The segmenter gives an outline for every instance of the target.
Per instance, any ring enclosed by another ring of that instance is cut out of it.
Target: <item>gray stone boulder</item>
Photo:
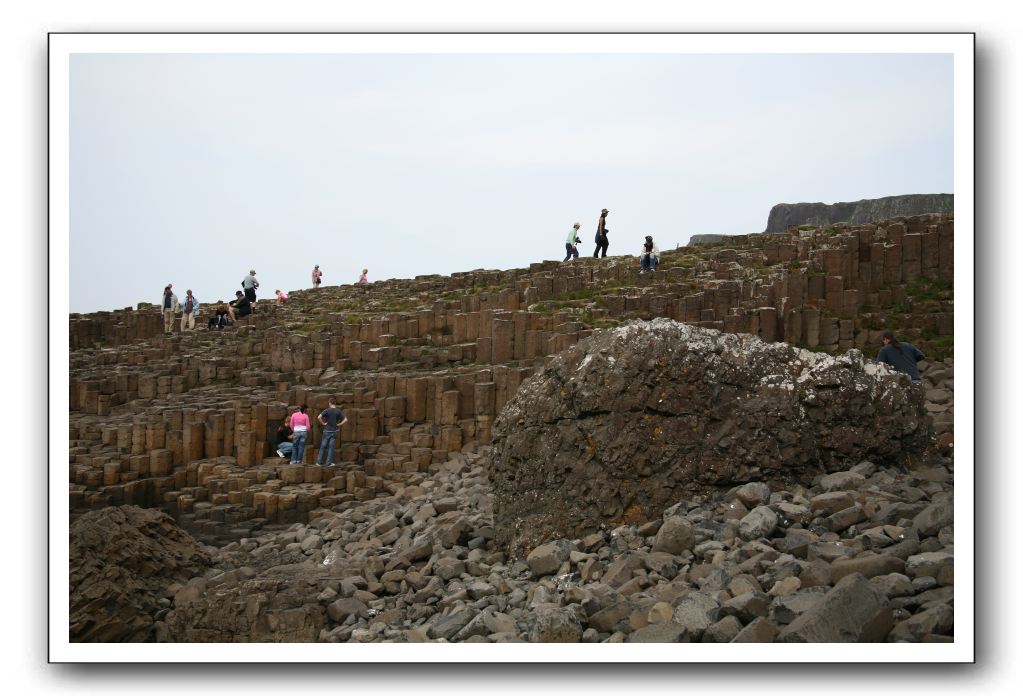
[[[822,472],[847,471],[849,461],[868,459],[881,465],[921,458],[931,451],[930,429],[921,394],[885,368],[866,362],[855,349],[838,357],[807,351],[782,343],[767,343],[754,336],[722,333],[663,319],[630,322],[613,329],[598,331],[553,358],[521,386],[494,422],[492,453],[485,463],[494,491],[494,523],[498,542],[517,553],[556,537],[581,538],[602,528],[650,522],[675,502],[726,485],[754,481],[809,485]]]
[[[853,574],[842,579],[814,606],[801,614],[780,632],[778,638],[779,642],[880,642],[885,640],[893,625],[893,613],[889,600],[882,591],[861,575]]]

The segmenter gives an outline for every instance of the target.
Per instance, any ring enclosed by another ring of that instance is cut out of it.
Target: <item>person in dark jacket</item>
[[[606,253],[609,243],[607,236],[606,217],[609,212],[605,207],[601,212],[595,237],[596,246],[593,257],[597,258],[599,253],[602,258],[606,257]]]
[[[911,344],[897,339],[893,331],[887,330],[881,335],[884,345],[880,350],[877,356],[877,362],[888,364],[897,371],[908,374],[914,384],[920,384],[921,378],[916,363],[925,358],[924,354]]]
[[[285,417],[276,432],[276,451],[279,457],[283,458],[292,454],[293,442],[293,432],[289,425],[290,419],[290,415]]]
[[[230,302],[230,317],[233,322],[240,318],[252,314],[252,307],[248,298],[242,295],[242,291],[236,291],[236,299]]]

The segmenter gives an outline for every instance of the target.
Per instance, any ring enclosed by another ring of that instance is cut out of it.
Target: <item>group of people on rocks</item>
[[[323,274],[318,264],[314,266],[311,275],[313,289],[318,289],[322,281]],[[364,268],[356,284],[365,289],[368,283],[368,269]]]
[[[251,270],[241,281],[242,290],[235,291],[235,299],[228,302],[220,302],[207,320],[207,328],[211,330],[221,330],[242,318],[250,315],[254,312],[257,301],[256,290],[260,287],[255,270]],[[160,304],[164,320],[164,334],[173,333],[175,315],[181,314],[180,331],[194,330],[196,317],[200,314],[200,304],[191,289],[187,289],[185,298],[180,301],[173,290],[173,283],[168,283],[164,289]],[[289,299],[288,293],[277,288],[275,292],[275,305],[279,306],[287,303]],[[317,264],[312,271],[313,289],[318,288],[322,278],[322,273]],[[357,284],[364,287],[368,284],[368,269],[364,268]]]
[[[602,208],[599,218],[594,240],[596,246],[593,253],[593,258],[605,258],[609,246],[608,233],[609,229],[606,224],[606,218],[610,211],[606,208]],[[659,260],[660,250],[654,242],[652,236],[646,235],[641,254],[641,273],[654,271]],[[565,242],[566,255],[563,262],[579,258],[578,246],[581,242],[578,233],[581,226],[577,221],[573,226]]]
[[[289,415],[285,417],[276,432],[276,453],[281,458],[290,457],[291,464],[298,464],[302,462],[307,440],[311,425],[306,405],[302,405]],[[333,462],[333,457],[340,429],[348,420],[342,411],[338,408],[334,397],[329,397],[328,406],[317,415],[317,420],[322,427],[321,442],[316,462],[317,466],[330,466]]]

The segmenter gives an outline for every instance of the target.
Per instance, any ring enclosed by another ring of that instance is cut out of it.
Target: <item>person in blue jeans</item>
[[[331,397],[328,401],[328,408],[322,411],[317,418],[323,427],[322,438],[317,460],[318,466],[330,466],[333,462],[333,455],[336,441],[339,430],[347,421],[342,411],[336,407],[335,399]]]
[[[301,464],[305,448],[306,441],[310,425],[309,418],[306,412],[307,407],[303,404],[291,417],[291,428],[293,432],[291,459],[291,464]]]

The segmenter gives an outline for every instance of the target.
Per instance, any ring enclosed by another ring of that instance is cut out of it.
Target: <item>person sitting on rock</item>
[[[909,375],[913,384],[919,385],[922,381],[916,363],[925,358],[924,354],[911,344],[907,342],[898,340],[892,330],[885,330],[882,335],[884,345],[880,350],[877,356],[877,362],[889,364],[895,370]]]
[[[241,291],[236,291],[236,299],[230,302],[230,319],[235,322],[238,318],[247,316],[252,314],[252,307],[248,298],[243,295]]]
[[[654,272],[659,259],[659,249],[653,241],[652,236],[648,235],[645,240],[641,254],[641,273],[648,271]]]
[[[282,458],[288,456],[292,453],[293,445],[293,432],[289,424],[291,416],[285,416],[281,424],[276,431],[276,451],[278,456]]]
[[[216,329],[221,330],[230,324],[229,317],[231,313],[230,307],[225,303],[221,302],[220,305],[210,317],[208,321],[208,329]]]

